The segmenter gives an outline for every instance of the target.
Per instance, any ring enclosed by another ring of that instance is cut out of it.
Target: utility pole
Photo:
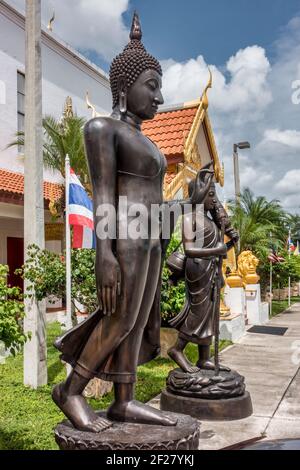
[[[249,149],[250,147],[250,143],[248,142],[241,142],[233,145],[233,158],[234,172],[235,190],[235,194],[236,204],[238,205],[240,202],[241,189],[240,188],[240,179],[239,166],[238,149]]]
[[[42,123],[42,78],[41,55],[41,0],[26,0],[25,39],[25,148],[24,195],[24,239],[25,261],[27,257],[27,247],[34,243],[43,250],[45,245],[44,226],[43,170]],[[45,318],[45,302],[38,302],[35,298],[31,299],[26,298],[25,303],[25,310],[24,331],[31,334],[31,339],[27,341],[24,347],[24,384],[35,389],[47,383],[47,361]],[[26,292],[29,285],[25,279],[24,288]]]
[[[238,205],[240,202],[240,182],[239,169],[238,150],[237,152],[238,147],[237,144],[234,144],[233,149],[233,158],[234,172],[235,192],[235,196],[236,204]]]

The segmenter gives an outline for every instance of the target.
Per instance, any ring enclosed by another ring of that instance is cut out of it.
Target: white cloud
[[[267,129],[264,133],[264,138],[262,142],[262,144],[264,144],[270,142],[275,143],[282,144],[295,149],[300,149],[300,131],[293,130],[289,130],[281,131],[278,129]]]
[[[228,60],[224,67],[209,66],[213,73],[213,88],[209,92],[209,111],[216,138],[217,146],[220,158],[225,164],[225,187],[222,192],[229,198],[234,194],[234,184],[232,158],[232,144],[247,139],[251,144],[250,151],[240,151],[240,176],[242,188],[247,186],[258,195],[264,195],[270,199],[281,197],[282,204],[290,211],[299,211],[299,197],[298,193],[299,181],[294,184],[292,193],[291,185],[287,184],[289,194],[283,191],[287,173],[298,174],[300,166],[300,132],[299,119],[300,105],[293,104],[292,95],[295,91],[292,87],[293,82],[300,79],[300,17],[295,17],[282,31],[281,35],[273,46],[273,60],[271,65],[265,50],[257,45],[240,50]],[[208,79],[207,65],[204,57],[200,55],[183,63],[177,63],[171,60],[165,61],[164,66],[165,71],[163,91],[167,102],[172,103],[191,100],[200,95]]]
[[[293,169],[295,170],[290,170],[284,175],[283,179],[276,184],[276,189],[282,193],[286,195],[295,194],[295,192],[298,196],[298,203],[300,206],[300,169]]]
[[[232,113],[231,120],[238,121],[242,116],[245,121],[255,120],[272,101],[271,91],[267,84],[267,78],[271,68],[263,48],[257,46],[253,46],[238,51],[236,55],[231,57],[226,64],[226,71],[230,76],[229,80],[216,66],[210,65],[213,76],[213,88],[210,92],[211,107],[217,112]],[[196,59],[191,59],[183,63],[178,63],[170,59],[163,62],[164,75],[163,82],[163,93],[166,103],[173,103],[191,100],[200,95],[208,80],[208,65],[200,54]]]
[[[46,26],[54,11],[55,11],[55,20],[53,24],[53,32],[74,47],[83,50],[91,50],[95,51],[106,60],[111,60],[113,56],[119,52],[121,48],[128,40],[128,32],[123,21],[122,15],[128,8],[129,0],[42,0],[42,21]],[[24,12],[24,0],[9,0],[9,3]]]
[[[234,193],[234,184],[232,158],[232,144],[247,139],[251,144],[251,151],[240,151],[240,169],[242,186],[248,186],[258,195],[262,194],[270,198],[277,198],[280,194],[283,205],[289,210],[293,208],[299,212],[299,198],[296,188],[294,194],[286,193],[300,181],[289,182],[289,174],[298,175],[300,166],[300,126],[299,119],[300,105],[293,104],[292,97],[296,90],[291,87],[300,77],[300,16],[294,18],[282,30],[278,39],[272,46],[272,65],[263,48],[258,45],[253,45],[237,51],[223,66],[210,65],[213,75],[213,89],[209,91],[209,111],[217,143],[220,159],[225,161],[225,187],[223,193],[229,199]],[[94,50],[107,60],[111,59],[127,41],[128,33],[124,24],[122,14],[128,8],[129,0],[42,0],[44,25],[48,22],[54,8],[56,13],[53,32],[75,47],[84,50]],[[208,80],[207,64],[204,53],[199,48],[199,55],[184,62],[176,62],[169,58],[162,62],[164,71],[163,84],[163,92],[166,104],[173,104],[196,99],[200,96]],[[24,0],[5,0],[20,6],[24,5]],[[215,41],[223,39],[215,37]]]

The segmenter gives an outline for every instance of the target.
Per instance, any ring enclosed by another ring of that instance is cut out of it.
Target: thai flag
[[[93,207],[92,203],[79,179],[70,167],[69,184],[69,224],[73,226],[73,248],[95,248],[94,220],[93,219]]]

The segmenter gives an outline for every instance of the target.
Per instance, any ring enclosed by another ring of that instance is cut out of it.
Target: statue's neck
[[[123,121],[131,125],[140,130],[141,130],[142,119],[139,118],[139,117],[127,110],[126,113],[121,113],[119,108],[117,105],[113,110],[111,116],[115,118]]]

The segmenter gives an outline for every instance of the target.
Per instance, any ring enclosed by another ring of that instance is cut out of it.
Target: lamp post
[[[239,204],[240,200],[240,183],[239,166],[238,153],[238,149],[242,150],[244,149],[248,149],[251,147],[249,141],[244,141],[246,142],[241,142],[233,145],[233,155],[234,171],[235,189],[235,193],[236,203]]]

